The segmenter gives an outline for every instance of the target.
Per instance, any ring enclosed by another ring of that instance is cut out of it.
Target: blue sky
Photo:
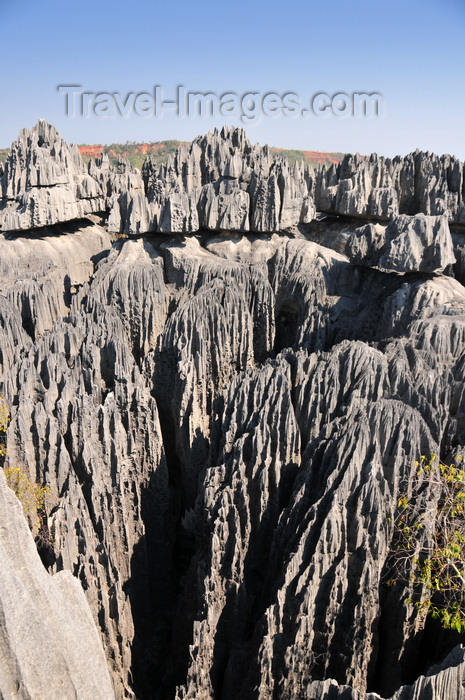
[[[405,154],[417,148],[465,157],[465,82],[463,78],[463,48],[465,32],[465,0],[392,0],[383,3],[376,0],[290,0],[286,2],[241,0],[197,3],[176,0],[159,2],[90,0],[68,1],[0,0],[2,67],[0,111],[0,147],[8,146],[22,127],[30,127],[42,116],[55,125],[67,141],[97,143],[174,139],[188,140],[226,122],[245,126],[250,140],[282,147],[367,153],[375,151],[385,155]],[[173,98],[180,83],[189,91],[224,93],[296,93],[305,106],[316,93],[377,92],[383,96],[384,114],[381,118],[318,116],[310,113],[307,117],[263,116],[258,122],[246,125],[238,118],[181,118],[165,109],[163,116],[96,117],[65,116],[65,97],[56,90],[58,84],[80,84],[87,92],[152,93],[154,85],[162,85],[166,99]]]

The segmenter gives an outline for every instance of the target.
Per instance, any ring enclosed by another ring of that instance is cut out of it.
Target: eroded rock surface
[[[404,273],[409,272],[441,272],[449,265],[453,265],[456,261],[453,249],[453,243],[446,216],[435,217],[420,214],[413,216],[403,215],[395,217],[385,228],[378,224],[368,224],[360,229],[350,238],[347,249],[349,257],[354,264],[373,266]]]
[[[151,157],[144,163],[143,174],[149,203],[157,203],[161,210],[159,230],[165,232],[192,232],[200,228],[209,230],[273,232],[295,224],[308,222],[313,218],[315,211],[309,187],[312,181],[312,169],[302,165],[290,166],[285,159],[272,154],[268,147],[251,146],[243,130],[222,128],[221,132],[215,131],[196,139],[190,146],[181,146],[174,158],[170,157],[166,165],[157,168]],[[184,214],[172,214],[180,206]]]
[[[95,179],[89,175],[76,146],[70,146],[63,140],[54,127],[41,119],[32,130],[23,129],[20,133],[18,140],[13,144],[0,181],[0,228],[4,230],[30,229],[73,220],[104,209],[104,194]]]
[[[1,386],[13,413],[8,432],[8,459],[51,488],[52,500],[46,515],[54,546],[40,552],[49,572],[71,571],[80,581],[99,629],[118,697],[211,700],[290,700],[297,697],[333,698],[416,697],[429,691],[448,700],[462,697],[463,650],[426,680],[417,680],[462,640],[418,616],[409,586],[385,587],[395,506],[415,470],[413,463],[421,454],[439,453],[445,461],[465,452],[465,289],[457,279],[433,273],[451,262],[448,238],[438,255],[430,257],[428,236],[443,219],[427,220],[415,244],[415,264],[407,265],[404,239],[402,276],[390,251],[389,265],[354,265],[345,254],[353,234],[338,237],[342,252],[318,244],[301,231],[290,234],[156,235],[113,241],[97,226],[32,238],[29,258],[20,254],[27,241],[4,234],[0,244],[9,249],[0,298]],[[236,179],[241,191],[260,202],[259,215],[282,226],[284,206],[275,206],[280,181],[268,172],[256,181],[250,162],[269,162],[251,148],[249,162],[237,158],[235,149],[249,148],[235,132],[226,158],[218,136],[185,150],[180,171],[174,162],[165,167],[180,198],[200,189],[211,204],[201,159],[208,153],[211,179]],[[235,185],[222,216],[235,218]],[[287,201],[291,210],[302,194],[292,190]],[[20,279],[21,259],[26,266],[30,282]],[[401,236],[404,218],[391,224]],[[73,278],[69,258],[80,262]],[[367,256],[379,249],[373,236]],[[186,217],[192,209],[183,204],[179,211]],[[250,174],[251,190],[240,188]]]
[[[196,138],[191,144],[183,144],[165,164],[158,165],[153,157],[146,158],[141,173],[123,158],[113,167],[105,154],[85,167],[76,146],[67,146],[54,127],[41,119],[30,131],[23,129],[0,173],[0,229],[19,230],[66,222],[97,212],[102,213],[111,232],[135,235],[154,231],[166,233],[193,233],[203,229],[212,231],[273,232],[313,221],[318,212],[380,220],[390,220],[399,215],[445,216],[450,222],[465,225],[465,184],[463,163],[451,156],[419,152],[391,159],[374,154],[368,157],[347,154],[340,164],[319,164],[316,169],[301,161],[291,166],[285,158],[271,152],[267,146],[252,145],[242,129],[225,127]]]
[[[123,159],[115,166],[111,166],[106,155],[85,167],[76,146],[68,146],[53,127],[42,119],[30,131],[22,130],[18,139],[13,145],[0,179],[0,227],[4,230],[18,230],[45,226],[81,218],[94,212],[104,212],[110,232],[136,234],[157,231],[168,233],[191,233],[203,228],[210,230],[273,231],[312,220],[315,212],[311,191],[313,172],[311,168],[302,164],[291,166],[284,158],[272,154],[268,147],[252,146],[242,129],[225,128],[195,139],[192,144],[181,146],[174,157],[159,168],[150,156],[144,164],[142,174]]]
[[[448,155],[439,156],[426,152],[417,151],[404,157],[387,158],[374,154],[366,158],[358,155],[346,155],[340,166],[324,164],[320,167],[316,178],[315,195],[315,202],[317,210],[368,218],[390,219],[400,214],[412,215],[422,213],[429,216],[446,215],[450,221],[465,224],[464,165],[457,159]]]
[[[115,697],[100,638],[83,591],[77,579],[66,569],[52,576],[45,571],[23,514],[22,506],[7,484],[2,470],[0,469],[0,697],[6,700],[13,698],[81,698],[85,700],[110,700]]]
[[[447,700],[462,698],[464,661],[458,635],[443,631],[407,602],[415,593],[408,585],[387,587],[395,507],[415,471],[414,459],[437,452],[445,462],[465,452],[465,299],[462,233],[447,222],[463,222],[463,165],[454,159],[417,153],[402,159],[346,157],[341,166],[293,167],[266,147],[252,146],[241,129],[223,129],[184,145],[159,169],[149,158],[141,173],[124,161],[111,167],[105,157],[84,167],[76,150],[67,146],[52,127],[41,121],[31,132],[22,132],[1,175],[3,229],[42,228],[25,236],[5,231],[0,237],[0,389],[11,407],[7,461],[51,489],[45,516],[50,541],[38,549],[49,574],[41,570],[41,582],[70,581],[70,571],[83,588],[103,644],[116,696],[155,700],[292,700],[296,698],[416,698],[426,694]],[[317,210],[377,220],[361,228],[358,222],[313,221]],[[75,582],[61,594],[59,609],[80,606]],[[11,651],[7,656],[5,678],[22,680]],[[103,213],[107,229],[78,218],[97,210]],[[11,593],[4,592],[0,601],[12,615]],[[457,646],[442,667],[424,674]]]

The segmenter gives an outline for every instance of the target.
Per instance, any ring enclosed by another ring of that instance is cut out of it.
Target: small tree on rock
[[[429,614],[440,621],[443,627],[465,633],[465,471],[460,457],[450,466],[441,463],[434,454],[429,460],[424,456],[414,464],[416,471],[409,488],[398,500],[394,523],[393,543],[390,556],[388,585],[409,584],[412,589],[412,597],[407,602],[414,605],[421,614]]]
[[[48,486],[32,481],[20,466],[6,466],[4,470],[7,483],[22,504],[23,511],[30,528],[34,535],[37,546],[52,550],[54,545],[53,536],[48,527],[46,513],[46,503],[50,490]],[[10,420],[10,414],[8,406],[0,395],[0,466],[4,466],[5,458],[7,454],[6,445],[6,433]]]

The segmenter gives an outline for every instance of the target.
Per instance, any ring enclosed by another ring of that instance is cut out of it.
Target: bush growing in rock
[[[412,586],[412,596],[406,602],[415,606],[420,614],[429,614],[440,621],[444,628],[465,632],[465,470],[462,466],[462,457],[457,457],[456,464],[446,465],[441,463],[435,454],[429,460],[424,456],[415,464],[416,472],[408,490],[398,501],[394,524],[394,537],[391,555],[391,577],[388,583],[393,585],[399,582]]]
[[[29,526],[34,535],[37,546],[53,549],[53,536],[47,526],[46,509],[46,502],[50,492],[50,488],[39,483],[32,481],[20,466],[6,466],[4,470],[8,486],[12,489],[22,505],[23,511]],[[0,396],[0,457],[2,466],[7,453],[5,439],[5,435],[10,419],[9,409],[4,399]]]

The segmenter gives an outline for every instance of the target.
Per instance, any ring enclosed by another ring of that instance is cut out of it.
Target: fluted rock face
[[[81,698],[85,700],[110,700],[115,697],[101,642],[82,588],[69,571],[62,571],[51,577],[44,569],[25,519],[20,502],[7,486],[4,474],[0,469],[0,677],[0,697],[5,698]]]
[[[446,216],[433,217],[420,214],[415,216],[402,215],[394,218],[385,229],[382,225],[369,224],[355,232],[348,242],[347,253],[352,262],[361,265],[375,266],[385,269],[400,272],[441,272],[449,265],[453,265],[456,261],[454,254],[452,240]]]
[[[241,189],[237,181],[223,180],[215,185],[210,183],[203,187],[199,201],[199,208],[203,213],[203,223],[205,228],[212,230],[218,228],[224,230],[229,230],[250,231],[249,215],[250,205],[250,198],[247,192]]]
[[[304,162],[292,165],[266,147],[252,146],[242,129],[224,127],[197,138],[189,145],[184,144],[160,167],[151,156],[147,158],[140,172],[123,159],[111,167],[106,155],[85,167],[76,146],[67,146],[53,126],[42,120],[30,131],[22,130],[0,175],[0,227],[4,230],[19,230],[65,222],[97,212],[103,214],[110,232],[134,235],[150,232],[191,234],[203,228],[210,231],[273,232],[315,220],[316,211],[379,220],[389,220],[400,215],[446,216],[451,223],[465,224],[465,183],[463,163],[452,157],[419,152],[391,159],[373,154],[368,158],[347,154],[341,164],[319,164],[316,171]]]
[[[272,155],[267,147],[252,146],[241,129],[223,128],[221,132],[215,131],[197,139],[189,146],[182,146],[166,164],[158,169],[150,158],[144,163],[143,174],[149,203],[157,203],[162,209],[159,231],[191,232],[201,228],[209,230],[229,230],[266,232],[274,231],[311,220],[315,213],[313,202],[309,189],[312,179],[312,170],[302,165],[291,166],[282,158]],[[173,218],[171,213],[181,207],[184,217],[179,213]]]
[[[464,224],[465,217],[464,165],[456,158],[446,155],[441,156],[417,151],[403,158],[398,156],[392,159],[373,154],[367,158],[356,155],[346,155],[340,166],[324,165],[320,167],[316,177],[315,202],[317,210],[369,218],[390,219],[400,214],[407,214],[411,215],[421,213],[430,216],[446,215],[450,221]]]
[[[447,657],[444,662],[429,669],[426,675],[422,676],[411,685],[400,687],[389,700],[420,700],[425,697],[434,700],[442,700],[442,698],[454,698],[461,700],[465,697],[464,683],[465,677],[465,654],[462,646],[457,646]],[[315,681],[307,686],[305,694],[300,696],[312,700],[382,700],[377,693],[360,693],[348,686],[340,686],[333,680]]]
[[[158,167],[150,157],[145,161],[142,174],[123,159],[115,166],[111,166],[106,155],[85,167],[76,146],[69,147],[61,138],[53,126],[41,119],[31,131],[23,130],[13,146],[4,170],[1,174],[0,227],[4,230],[18,230],[70,221],[97,212],[105,213],[110,232],[132,234],[159,231],[165,233],[191,233],[200,230],[276,231],[290,226],[311,221],[316,214],[311,191],[313,172],[307,165],[290,166],[285,159],[271,154],[267,147],[252,146],[241,129],[223,129],[198,138],[189,146],[183,145],[165,165]]]
[[[43,120],[39,120],[36,126],[30,131],[23,129],[17,141],[13,143],[0,183],[0,227],[4,230],[14,230],[41,227],[82,217],[104,209],[104,194],[97,181],[88,174],[76,146],[68,146],[59,135],[55,128]]]
[[[4,320],[0,328],[0,332],[5,329],[5,324],[14,323],[23,329],[19,332],[9,336],[9,346],[22,350],[27,343],[25,339],[28,335],[35,339],[51,328],[56,320],[66,314],[73,295],[93,274],[95,261],[108,254],[111,244],[109,236],[102,228],[89,224],[78,230],[68,224],[65,231],[76,231],[72,234],[59,236],[55,231],[44,229],[40,235],[30,234],[26,236],[0,234],[0,315],[4,315]],[[8,352],[7,337],[1,347],[4,353]],[[12,305],[16,313],[7,312],[8,304]],[[7,373],[8,365],[5,355],[3,370]]]
[[[157,226],[160,210],[156,205],[150,205],[145,196],[144,187],[141,173],[126,160],[121,157],[116,165],[111,166],[107,155],[103,154],[101,158],[89,163],[89,174],[98,181],[105,195],[105,206],[101,209],[105,210],[108,230],[112,233],[135,234],[157,230]]]
[[[419,219],[425,223],[414,246],[415,264],[408,267],[409,251],[402,242],[404,273],[400,275],[391,249],[388,270],[379,261],[376,235],[366,244],[366,266],[352,264],[347,256],[311,241],[304,235],[158,235],[109,242],[107,233],[97,226],[22,239],[4,235],[0,241],[6,262],[0,290],[1,388],[11,406],[12,420],[7,433],[8,458],[52,490],[46,521],[55,541],[41,556],[51,573],[69,569],[80,581],[100,632],[118,697],[211,700],[292,700],[297,697],[370,699],[391,696],[404,684],[399,699],[433,691],[444,700],[455,700],[463,675],[463,651],[425,679],[416,680],[451,650],[459,640],[424,620],[410,603],[410,586],[385,587],[396,505],[415,470],[413,463],[421,454],[439,453],[445,461],[465,451],[465,289],[457,279],[429,272],[450,263],[447,243],[431,258],[428,235],[443,236],[443,219]],[[208,154],[212,187],[217,178],[245,179],[244,161],[233,150],[249,148],[239,132],[232,132],[228,166],[215,137],[186,150],[178,197],[205,191],[203,159]],[[282,216],[279,177],[267,171],[262,158],[263,174],[240,192],[269,204],[270,216]],[[391,225],[401,237],[403,217]],[[81,262],[72,278],[72,260]],[[175,164],[165,166],[175,180]]]

